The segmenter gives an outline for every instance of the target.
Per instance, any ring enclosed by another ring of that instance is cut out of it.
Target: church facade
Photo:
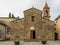
[[[30,41],[34,41],[32,40],[36,41],[40,41],[44,39],[49,40],[55,40],[54,33],[55,29],[55,25],[53,20],[52,22],[50,19],[50,6],[49,8],[47,3],[46,3],[43,9],[43,12],[40,10],[33,7],[29,9],[24,11],[24,18],[20,19],[17,19],[13,21],[11,21],[11,40],[19,40]],[[42,17],[42,15],[43,15],[43,16]]]

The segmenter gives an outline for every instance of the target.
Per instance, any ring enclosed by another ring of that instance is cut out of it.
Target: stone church
[[[55,27],[53,26],[55,26],[54,21],[51,21],[50,18],[50,8],[47,3],[46,3],[43,9],[43,11],[40,10],[35,8],[36,7],[33,7],[29,9],[24,11],[24,18],[20,19],[17,19],[10,22],[11,24],[11,28],[10,32],[11,36],[11,40],[19,40],[30,41],[35,40],[33,41],[38,41],[39,39],[39,41],[43,39],[50,40],[55,40],[54,33],[55,29],[54,31]],[[42,17],[42,15],[43,15],[43,16]]]
[[[30,9],[26,10],[23,12],[24,13],[24,18],[16,18],[13,16],[11,17],[11,13],[9,14],[9,18],[2,18],[0,17],[0,32],[1,32],[0,34],[0,38],[1,40],[7,39],[7,38],[11,40],[24,40],[24,41],[40,41],[44,39],[46,39],[46,40],[56,40],[56,37],[55,37],[55,24],[54,21],[50,20],[50,17],[52,17],[50,16],[50,8],[47,3],[45,5],[43,9],[43,10],[40,10],[34,7],[30,8]],[[1,34],[3,32],[3,34]],[[1,25],[3,25],[1,26]],[[1,31],[1,30],[3,30]],[[4,30],[6,30],[4,31]],[[4,35],[2,36],[2,35]],[[4,27],[5,27],[5,28]],[[3,28],[4,28],[4,29]],[[2,39],[3,38],[3,39]]]

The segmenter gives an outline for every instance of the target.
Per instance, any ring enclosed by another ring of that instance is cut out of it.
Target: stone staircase
[[[38,39],[25,39],[24,42],[40,42],[42,40]]]

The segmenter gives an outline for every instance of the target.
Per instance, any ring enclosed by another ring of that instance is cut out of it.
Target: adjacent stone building
[[[60,14],[55,20],[55,31],[56,39],[59,40],[60,40]]]
[[[10,33],[9,33],[11,29],[10,22],[17,19],[17,16],[16,18],[12,17],[12,15],[13,14],[9,13],[9,17],[0,17],[0,40],[5,40],[10,39]]]

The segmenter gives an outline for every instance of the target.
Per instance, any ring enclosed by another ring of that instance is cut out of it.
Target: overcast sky
[[[38,9],[43,11],[43,8],[46,2],[46,0],[0,0],[0,18],[1,16],[4,17],[8,17],[9,12],[13,13],[15,16],[20,16],[20,18],[23,18],[24,16],[23,11],[33,7],[34,4],[34,7]],[[59,14],[60,16],[60,0],[47,0],[47,2],[50,8],[50,13],[52,21],[53,20],[55,20],[55,17],[56,19]]]

